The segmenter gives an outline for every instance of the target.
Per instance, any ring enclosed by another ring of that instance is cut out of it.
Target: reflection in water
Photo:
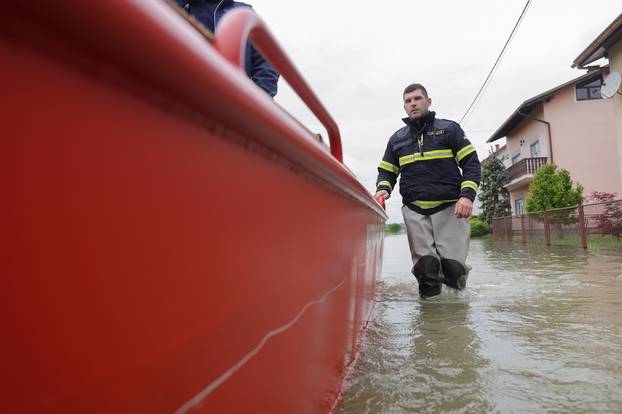
[[[588,252],[574,248],[555,248],[547,250],[537,246],[473,240],[469,262],[473,266],[467,290],[460,293],[445,291],[439,298],[425,301],[419,299],[415,279],[409,272],[411,265],[405,237],[397,236],[385,239],[383,279],[379,284],[378,300],[361,355],[337,413],[397,413],[420,412],[436,413],[539,412],[581,413],[602,412],[622,412],[622,252]]]
[[[487,365],[487,361],[481,356],[479,340],[471,326],[469,301],[458,298],[451,300],[440,297],[441,301],[421,301],[417,315],[412,322],[412,330],[414,337],[414,345],[411,356],[414,366],[414,382],[425,386],[413,395],[413,401],[406,408],[444,412],[454,411],[473,412],[482,412],[489,408],[486,403],[480,399],[478,389],[483,385],[479,370]]]

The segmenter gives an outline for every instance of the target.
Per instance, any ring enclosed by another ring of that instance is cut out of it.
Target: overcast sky
[[[527,0],[460,0],[363,2],[317,0],[313,1],[247,0],[262,17],[340,126],[346,164],[373,194],[375,190],[376,169],[391,134],[403,125],[402,90],[407,85],[416,81],[426,86],[438,117],[459,121],[492,67]],[[487,155],[489,145],[485,143],[495,129],[525,100],[584,73],[570,67],[575,57],[622,12],[620,0],[533,0],[519,29],[485,94],[462,126],[477,149],[481,159]],[[326,137],[325,131],[282,79],[277,101],[309,127]],[[396,192],[388,202],[389,222],[401,222],[401,197]]]

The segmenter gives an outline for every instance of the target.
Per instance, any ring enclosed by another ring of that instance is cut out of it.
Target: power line
[[[490,82],[483,84],[485,85],[481,90],[480,95],[480,99],[476,98],[473,102],[470,112],[465,112],[465,115],[463,115],[463,119],[460,120],[461,125],[464,122],[465,125],[471,118],[476,109],[481,102],[482,98],[489,87],[491,83],[492,82]],[[496,73],[500,66],[496,66],[498,67],[494,68],[490,77],[492,79]],[[503,57],[505,54],[504,52]]]
[[[497,66],[500,62],[507,48],[518,28],[523,19],[526,12],[532,0],[527,0],[527,1],[513,29],[505,43],[501,51],[489,73],[484,82],[477,93],[475,97],[469,106],[460,120],[459,123],[463,123],[462,122],[473,107],[487,85],[493,74]]]

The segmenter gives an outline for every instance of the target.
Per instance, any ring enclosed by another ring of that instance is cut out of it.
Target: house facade
[[[491,147],[490,154],[481,161],[482,165],[487,160],[493,155],[501,160],[505,167],[507,168],[511,165],[511,161],[507,149],[507,145],[503,145],[495,144],[494,148]]]
[[[509,181],[506,187],[509,191],[513,214],[521,214],[525,212],[526,196],[535,171],[542,165],[552,162],[569,171],[574,182],[584,185],[584,196],[594,191],[601,191],[622,194],[622,177],[620,173],[616,123],[616,109],[612,100],[605,100],[600,97],[600,89],[604,77],[608,72],[608,67],[592,68],[585,74],[523,102],[487,141],[493,142],[506,137],[506,149],[509,159],[508,173]]]
[[[572,67],[584,69],[590,64],[602,58],[607,58],[609,62],[610,71],[615,72],[622,73],[622,13],[574,60]],[[618,153],[618,160],[619,174],[622,181],[622,91],[609,100],[611,100],[615,108],[616,118],[616,126]]]

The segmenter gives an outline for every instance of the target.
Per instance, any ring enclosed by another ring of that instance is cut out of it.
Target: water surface
[[[546,247],[473,239],[468,263],[473,266],[466,291],[460,293],[446,289],[440,297],[428,301],[419,299],[405,235],[386,237],[382,279],[378,287],[378,298],[363,347],[347,390],[335,413],[609,413],[622,413],[622,251],[586,252],[578,247]]]

